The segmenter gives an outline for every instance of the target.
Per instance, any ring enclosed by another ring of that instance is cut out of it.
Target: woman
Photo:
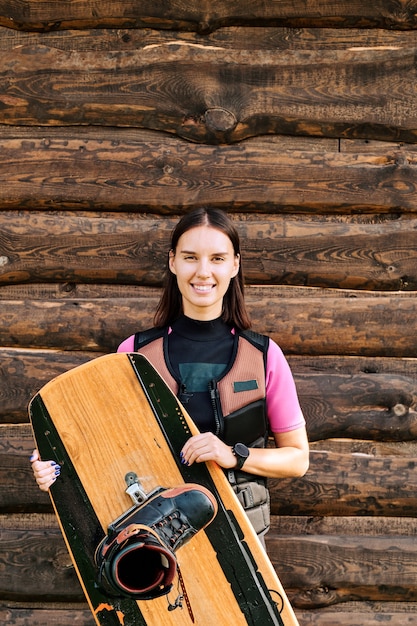
[[[249,330],[251,324],[243,296],[244,287],[238,235],[233,223],[223,211],[211,208],[200,208],[185,215],[173,231],[168,261],[168,280],[155,315],[154,328],[127,338],[118,348],[119,352],[141,351],[152,362],[182,402],[200,430],[200,434],[189,438],[181,453],[181,461],[186,465],[213,460],[224,469],[258,534],[262,536],[269,529],[269,496],[266,487],[266,478],[302,477],[308,469],[309,450],[304,418],[299,404],[294,381],[287,362],[280,349],[272,340]],[[36,449],[30,460],[40,489],[47,490],[59,475],[59,467],[49,462],[41,462]],[[266,447],[269,433],[274,437],[275,447]]]

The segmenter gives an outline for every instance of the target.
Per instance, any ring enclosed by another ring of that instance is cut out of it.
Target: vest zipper
[[[219,392],[217,386],[217,381],[213,379],[210,381],[209,386],[210,397],[215,421],[216,430],[215,435],[217,436],[221,436],[223,430],[222,425],[222,418],[221,420],[222,413],[221,409]]]
[[[193,394],[188,392],[184,383],[180,383],[178,395],[178,398],[182,404],[186,405],[191,397],[193,396]]]

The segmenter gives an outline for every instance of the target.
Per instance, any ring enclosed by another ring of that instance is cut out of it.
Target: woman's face
[[[215,319],[221,316],[224,296],[229,286],[230,280],[239,273],[239,257],[235,255],[232,243],[228,236],[221,231],[210,226],[198,226],[187,231],[179,238],[176,250],[170,252],[169,263],[170,271],[176,275],[178,287],[182,296],[184,314],[193,319],[204,321]]]

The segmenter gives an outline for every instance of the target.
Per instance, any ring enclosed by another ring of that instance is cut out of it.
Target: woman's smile
[[[205,293],[210,292],[212,288],[213,290],[214,285],[210,284],[211,285],[199,285],[193,284],[194,289],[195,289],[200,292]]]

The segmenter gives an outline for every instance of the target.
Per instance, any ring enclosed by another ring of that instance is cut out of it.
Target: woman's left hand
[[[295,430],[274,435],[276,447],[256,448],[249,448],[250,453],[244,465],[244,471],[254,475],[275,478],[292,478],[304,476],[308,469],[309,459],[309,447],[305,425]],[[181,453],[181,459],[182,463],[190,465],[203,462],[214,461],[221,467],[225,469],[235,469],[238,461],[232,451],[232,447],[227,445],[211,432],[194,435],[186,442]]]
[[[214,461],[223,468],[228,469],[233,469],[236,465],[236,458],[232,452],[232,448],[228,446],[212,433],[208,432],[199,434],[191,437],[186,443],[181,453],[181,462],[186,465],[191,465],[194,463],[200,463],[210,461]]]

